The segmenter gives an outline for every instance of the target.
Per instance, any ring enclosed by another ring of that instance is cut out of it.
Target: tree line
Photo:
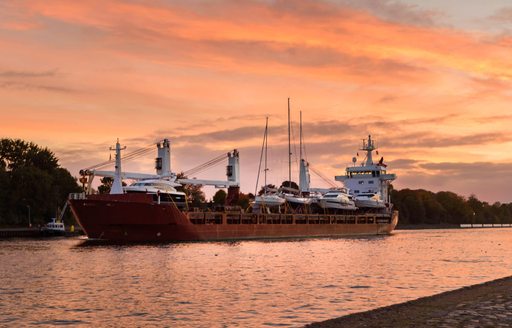
[[[458,225],[462,223],[512,223],[512,203],[501,203],[497,202],[492,204],[478,200],[474,194],[467,198],[448,191],[434,192],[421,189],[417,190],[405,189],[400,190],[392,190],[391,196],[391,200],[394,205],[395,209],[399,211],[399,220],[400,224],[454,224]]]
[[[58,208],[63,207],[69,193],[81,191],[76,181],[67,170],[59,166],[57,157],[49,149],[40,147],[33,143],[17,139],[0,139],[0,226],[28,225],[29,215],[32,224],[36,225],[48,222],[50,218],[55,217]]]

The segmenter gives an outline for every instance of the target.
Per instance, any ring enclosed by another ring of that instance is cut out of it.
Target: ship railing
[[[295,220],[294,223],[297,224],[306,224],[308,221],[308,216],[310,215],[304,214],[298,214],[294,216]]]
[[[244,213],[206,212],[188,212],[187,215],[188,219],[194,224],[258,224],[258,214]]]
[[[339,214],[286,214],[272,213],[268,214],[246,213],[214,212],[188,212],[186,217],[194,224],[357,224],[378,224],[389,223],[391,219],[389,215],[372,213],[355,215]],[[85,195],[77,194],[73,197],[85,197]],[[70,198],[71,199],[84,199],[82,198]]]
[[[85,192],[81,192],[83,193],[71,193],[68,195],[68,199],[73,200],[81,200],[86,199],[86,195]]]

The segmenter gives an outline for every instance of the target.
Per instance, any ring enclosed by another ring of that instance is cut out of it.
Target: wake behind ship
[[[301,159],[300,182],[307,181],[306,187],[301,183],[300,191],[280,190],[271,195],[266,193],[257,197],[250,208],[246,210],[237,205],[240,187],[239,151],[235,150],[215,161],[228,160],[226,181],[212,180],[180,179],[170,170],[170,143],[166,139],[157,144],[156,174],[127,173],[121,170],[121,145],[116,143],[115,171],[100,171],[96,169],[81,170],[85,193],[70,195],[69,202],[73,214],[89,238],[119,242],[163,242],[293,238],[389,234],[394,230],[398,221],[398,212],[393,210],[388,191],[390,182],[397,177],[393,174],[388,174],[382,160],[376,164],[372,161],[372,153],[376,148],[370,135],[361,148],[367,154],[365,160],[358,166],[348,167],[344,175],[335,178],[351,189],[309,189],[309,178],[308,163]],[[186,194],[176,189],[185,184],[211,185],[227,189],[226,205],[219,209],[205,209],[191,208]],[[94,176],[108,176],[114,179],[110,194],[93,194],[91,184]],[[122,187],[122,179],[132,179],[136,182],[126,187]],[[267,204],[265,199],[272,199]]]

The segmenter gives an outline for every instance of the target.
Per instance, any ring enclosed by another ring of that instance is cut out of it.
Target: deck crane
[[[171,171],[171,156],[170,143],[168,139],[164,139],[156,144],[157,148],[157,157],[155,161],[156,174],[151,174],[128,172],[121,171],[121,162],[127,160],[131,160],[142,156],[148,153],[151,148],[147,147],[137,150],[122,157],[120,152],[126,148],[121,146],[118,140],[112,150],[116,150],[115,160],[109,160],[87,168],[80,170],[80,182],[84,185],[84,189],[88,195],[92,193],[92,184],[93,180],[96,176],[103,177],[110,177],[114,179],[113,185],[121,185],[122,179],[131,179],[135,180],[152,179],[165,179],[175,183],[175,186],[180,186],[185,184],[200,185],[210,185],[219,188],[228,188],[232,187],[239,188],[240,182],[239,153],[237,149],[227,153],[218,156],[196,167],[184,172],[185,175],[196,174],[219,164],[227,158],[228,162],[226,173],[227,180],[214,180],[198,179],[178,178],[176,173]],[[115,171],[98,170],[106,166],[110,165],[115,162]],[[112,188],[111,193],[123,193],[122,189]]]

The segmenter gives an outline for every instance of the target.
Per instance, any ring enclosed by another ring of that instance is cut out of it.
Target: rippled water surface
[[[475,229],[471,230],[441,230],[397,231],[393,235],[362,238],[296,240],[292,241],[248,241],[233,243],[200,243],[130,246],[89,246],[79,239],[13,240],[0,240],[0,326],[39,325],[118,326],[227,327],[296,326],[400,302],[510,275],[512,271],[512,229]]]

